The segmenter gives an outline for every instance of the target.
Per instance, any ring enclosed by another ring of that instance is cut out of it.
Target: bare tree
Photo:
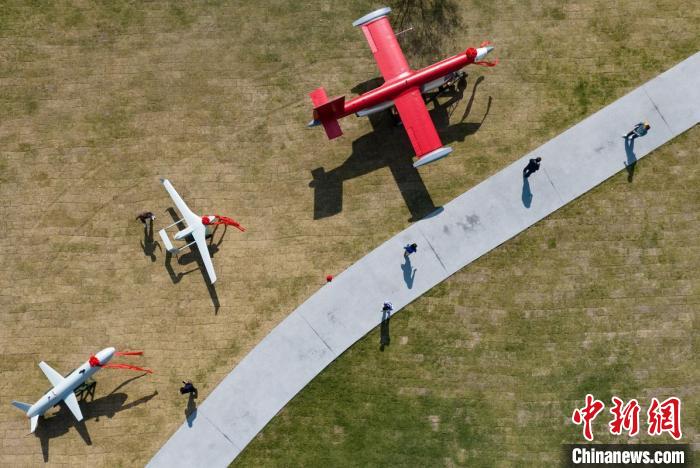
[[[445,54],[443,47],[453,32],[463,27],[457,4],[454,0],[393,0],[389,3],[397,13],[397,33],[411,27],[413,29],[400,37],[405,54],[412,56],[418,60],[427,62],[437,60]]]

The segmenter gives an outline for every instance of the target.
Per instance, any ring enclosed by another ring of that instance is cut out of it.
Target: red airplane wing
[[[441,147],[442,143],[438,135],[428,111],[425,106],[422,95],[418,87],[413,87],[399,96],[393,101],[399,113],[403,124],[418,158]]]
[[[387,82],[399,75],[410,70],[409,66],[398,43],[393,30],[386,16],[360,26],[367,40],[383,78]]]

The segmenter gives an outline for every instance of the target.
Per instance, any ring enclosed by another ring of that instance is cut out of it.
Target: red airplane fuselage
[[[480,61],[493,49],[486,41],[478,48],[469,48],[462,53],[443,60],[420,70],[412,70],[404,56],[387,16],[392,9],[385,7],[368,14],[353,22],[353,26],[360,27],[366,39],[381,74],[385,82],[379,87],[347,101],[343,95],[329,99],[323,87],[317,88],[309,94],[313,104],[313,120],[307,125],[311,127],[322,125],[328,138],[333,139],[343,135],[338,120],[353,113],[360,117],[368,116],[394,107],[399,116],[417,157],[414,167],[418,167],[443,158],[451,152],[452,148],[443,145],[426,107],[424,94],[453,80],[458,70],[472,63],[491,66],[497,63]]]
[[[415,86],[420,87],[449,74],[455,72],[473,62],[476,56],[476,49],[470,48],[464,52],[448,58],[417,71],[410,70],[377,88],[348,101],[344,102],[344,108],[336,110],[334,117],[341,118],[365,109],[373,107],[395,98],[405,91]]]

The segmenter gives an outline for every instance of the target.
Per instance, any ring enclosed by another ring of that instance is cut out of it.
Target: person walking
[[[633,129],[623,136],[626,140],[631,138],[633,140],[638,137],[645,136],[648,132],[650,128],[649,122],[641,122],[635,125]]]
[[[145,211],[147,212],[143,212],[138,215],[137,215],[136,219],[140,221],[145,225],[147,221],[151,221],[151,223],[156,219],[155,215],[151,212],[149,211]]]
[[[528,179],[530,175],[535,172],[539,170],[541,162],[541,157],[537,157],[533,159],[530,159],[528,164],[523,170],[523,177]]]
[[[404,251],[404,256],[406,257],[413,253],[415,253],[417,250],[417,245],[416,243],[412,243],[405,246],[404,247],[405,253]]]
[[[184,395],[185,394],[193,394],[193,398],[197,396],[198,392],[196,388],[190,380],[186,380],[188,381],[182,381],[183,385],[184,386],[180,388],[180,393]]]
[[[388,302],[384,302],[382,310],[385,313],[391,313],[393,310],[393,306],[390,302],[386,301]]]

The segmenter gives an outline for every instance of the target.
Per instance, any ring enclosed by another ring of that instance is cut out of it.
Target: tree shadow
[[[121,384],[106,396],[86,402],[80,407],[84,418],[83,421],[77,422],[71,412],[66,408],[64,403],[59,404],[60,408],[58,412],[48,417],[42,417],[34,434],[40,441],[44,463],[49,461],[49,441],[68,433],[70,427],[74,426],[86,445],[93,445],[85,421],[92,419],[99,422],[99,418],[105,416],[111,419],[116,414],[147,402],[157,395],[157,391],[124,405],[128,397],[126,393],[114,393],[128,383],[144,375],[140,375]]]
[[[522,197],[521,197],[523,205],[527,208],[530,208],[532,202],[533,196],[530,188],[529,181],[528,177],[523,177]]]
[[[626,161],[624,162],[626,171],[627,171],[628,175],[627,179],[629,183],[633,182],[634,174],[637,161],[636,156],[634,152],[634,138],[625,138],[625,145]]]
[[[195,420],[197,416],[197,406],[195,400],[197,397],[197,391],[189,394],[187,406],[184,412],[186,420],[188,427],[192,427]]]
[[[314,219],[320,219],[341,213],[343,206],[343,185],[344,181],[363,176],[381,168],[389,167],[411,216],[408,221],[420,220],[437,209],[418,171],[413,165],[411,156],[414,152],[407,135],[401,125],[398,125],[391,108],[368,116],[373,130],[357,139],[352,144],[353,151],[344,163],[328,172],[322,166],[311,171],[313,180],[308,185],[314,189]],[[424,97],[425,101],[433,107],[429,112],[444,144],[462,140],[479,130],[490,110],[492,99],[490,96],[486,111],[480,122],[463,122],[469,112],[462,117],[462,121],[450,127],[450,119],[458,104],[463,98],[465,87],[455,87],[449,89],[427,93]],[[353,88],[353,92],[362,92],[381,84],[381,78],[374,78],[359,84]],[[471,104],[474,99],[477,87],[483,78],[475,82],[470,99]]]
[[[204,282],[213,305],[215,314],[217,314],[220,307],[220,303],[216,289],[214,285],[210,283],[206,268],[196,245],[189,246],[189,252],[183,254],[177,255],[177,264],[181,266],[186,266],[196,262],[198,267],[176,273],[172,264],[173,254],[166,251],[165,262],[165,267],[173,284],[179,283],[184,276],[196,271],[200,271]],[[212,259],[219,250],[227,231],[227,227],[225,226],[218,241],[214,244],[214,239],[219,226],[216,226],[213,231],[207,247],[209,254]],[[174,222],[178,220],[177,214],[172,207],[167,210]],[[184,223],[178,223],[177,228],[181,230],[185,228]],[[184,240],[188,243],[194,241],[191,236]]]
[[[455,31],[463,28],[461,17],[457,3],[453,0],[393,0],[388,3],[394,11],[395,17],[396,33],[400,33],[405,30],[411,28],[411,30],[398,36],[403,50],[406,55],[418,60],[434,61],[442,58],[440,54],[444,54],[446,39],[450,38]],[[414,64],[415,69],[419,64]]]
[[[142,248],[145,256],[149,256],[152,262],[156,262],[156,257],[155,252],[157,248],[162,251],[159,242],[154,241],[153,230],[153,220],[148,220],[144,225],[144,240],[139,242]]]
[[[413,285],[417,269],[413,268],[411,264],[410,255],[404,255],[405,262],[400,266],[403,272],[403,278],[406,284],[408,289],[411,289]]]
[[[380,351],[384,351],[385,347],[390,345],[390,327],[391,311],[387,310],[382,310],[382,320],[380,326]]]

